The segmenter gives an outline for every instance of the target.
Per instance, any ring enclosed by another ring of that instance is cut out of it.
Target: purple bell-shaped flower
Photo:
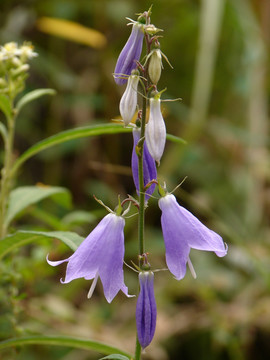
[[[99,277],[103,285],[104,294],[109,304],[120,290],[129,297],[128,290],[124,282],[123,266],[124,256],[124,228],[125,222],[124,218],[113,213],[106,215],[80,245],[77,249],[69,258],[58,261],[53,261],[47,260],[50,265],[55,266],[67,262],[67,267],[65,280],[60,279],[62,283],[68,283],[73,280],[79,278],[84,278],[88,280],[94,279],[88,294],[88,299],[92,294]]]
[[[166,262],[170,272],[174,275],[177,280],[184,278],[186,271],[187,262],[193,272],[194,270],[189,258],[190,248],[194,249],[215,252],[217,256],[222,257],[226,255],[227,249],[221,237],[216,233],[205,226],[192,214],[187,210],[178,204],[174,195],[168,194],[159,199],[159,206],[162,212],[161,221],[162,229],[166,251]]]
[[[150,154],[147,145],[144,141],[143,160],[143,164],[144,184],[145,187],[150,181],[157,179],[157,173],[155,161]],[[136,147],[141,136],[141,133],[139,129],[133,129],[133,139],[134,141],[132,155],[132,171],[134,183],[136,188],[137,192],[139,192],[139,188],[138,165],[138,157],[136,153]],[[145,196],[146,201],[149,199],[150,195],[154,192],[156,184],[154,183],[148,187],[146,191]]]
[[[139,61],[141,55],[144,35],[144,26],[138,22],[134,22],[132,26],[132,32],[120,54],[117,61],[114,73],[115,82],[119,85],[123,85],[127,82],[127,78],[136,67],[137,66],[136,61]]]

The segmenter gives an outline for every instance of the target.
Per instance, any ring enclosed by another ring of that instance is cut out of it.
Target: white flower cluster
[[[38,54],[37,53],[33,51],[33,46],[29,43],[25,43],[21,46],[19,47],[17,43],[13,42],[9,42],[4,45],[5,46],[0,46],[0,62],[2,62],[8,60],[13,60],[14,65],[17,63],[24,63],[33,58],[34,57],[38,56]]]

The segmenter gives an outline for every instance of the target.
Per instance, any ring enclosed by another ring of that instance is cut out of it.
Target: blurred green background
[[[167,272],[155,273],[155,288],[158,311],[157,329],[154,339],[144,355],[145,359],[165,360],[184,359],[217,360],[270,359],[270,237],[269,226],[270,204],[269,127],[268,113],[269,90],[269,67],[270,0],[98,0],[16,0],[0,0],[0,43],[31,41],[40,55],[32,61],[26,91],[41,87],[56,88],[57,96],[40,99],[24,109],[17,123],[16,152],[20,154],[35,142],[65,129],[111,121],[119,115],[118,105],[123,89],[115,85],[112,75],[116,60],[130,32],[125,17],[135,18],[135,14],[146,10],[153,4],[152,23],[164,30],[160,47],[173,65],[173,71],[165,62],[159,89],[167,88],[164,98],[182,98],[181,102],[163,102],[163,111],[168,132],[184,138],[188,145],[167,144],[158,174],[171,190],[187,176],[186,180],[176,194],[180,202],[211,228],[221,234],[229,247],[228,255],[221,259],[210,253],[192,251],[191,258],[197,273],[195,281],[188,272],[184,280],[178,282]],[[100,283],[91,300],[85,299],[91,282],[77,280],[62,286],[59,281],[66,268],[50,268],[44,259],[49,252],[51,259],[60,259],[70,255],[70,249],[55,240],[30,245],[5,258],[0,267],[0,339],[30,334],[69,335],[105,341],[133,352],[135,340],[135,314],[136,299],[128,299],[119,294],[110,305],[105,301]],[[120,134],[73,141],[56,147],[26,162],[19,175],[18,185],[46,184],[67,187],[66,202],[53,198],[30,208],[12,225],[18,229],[72,230],[85,237],[106,212],[93,200],[93,193],[109,206],[115,207],[118,195],[135,194],[130,165],[132,134]],[[98,359],[101,355],[76,349],[32,345],[1,352],[0,358],[4,360],[76,360]],[[160,213],[155,199],[150,199],[147,212],[146,235],[150,261],[154,268],[164,268],[164,246],[160,226]],[[44,29],[44,17],[66,19],[96,30],[105,36],[106,43],[92,46],[80,40],[80,35],[74,40],[54,34],[49,25]],[[136,217],[126,221],[126,261],[136,260]],[[137,276],[126,267],[125,278],[131,294],[137,291]]]

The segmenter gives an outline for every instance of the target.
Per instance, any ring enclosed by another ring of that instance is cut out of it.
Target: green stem
[[[0,193],[0,238],[2,238],[6,235],[7,229],[5,222],[6,215],[9,195],[11,187],[12,180],[11,169],[12,171],[13,146],[14,140],[15,120],[15,116],[14,116],[7,119],[8,131],[8,135],[6,139],[5,146],[5,150],[4,165],[1,172],[2,173]]]
[[[141,346],[138,340],[138,336],[136,337],[136,341],[135,356],[135,360],[140,360],[141,358]]]

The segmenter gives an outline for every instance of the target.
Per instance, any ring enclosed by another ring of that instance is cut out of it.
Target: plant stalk
[[[14,142],[15,120],[15,114],[7,119],[8,133],[5,143],[5,150],[4,163],[3,167],[1,171],[2,179],[1,177],[0,198],[0,239],[6,235],[7,231],[7,227],[5,223],[6,214],[7,212],[8,200],[11,188],[12,182],[12,174],[11,174],[13,159],[13,146]]]

